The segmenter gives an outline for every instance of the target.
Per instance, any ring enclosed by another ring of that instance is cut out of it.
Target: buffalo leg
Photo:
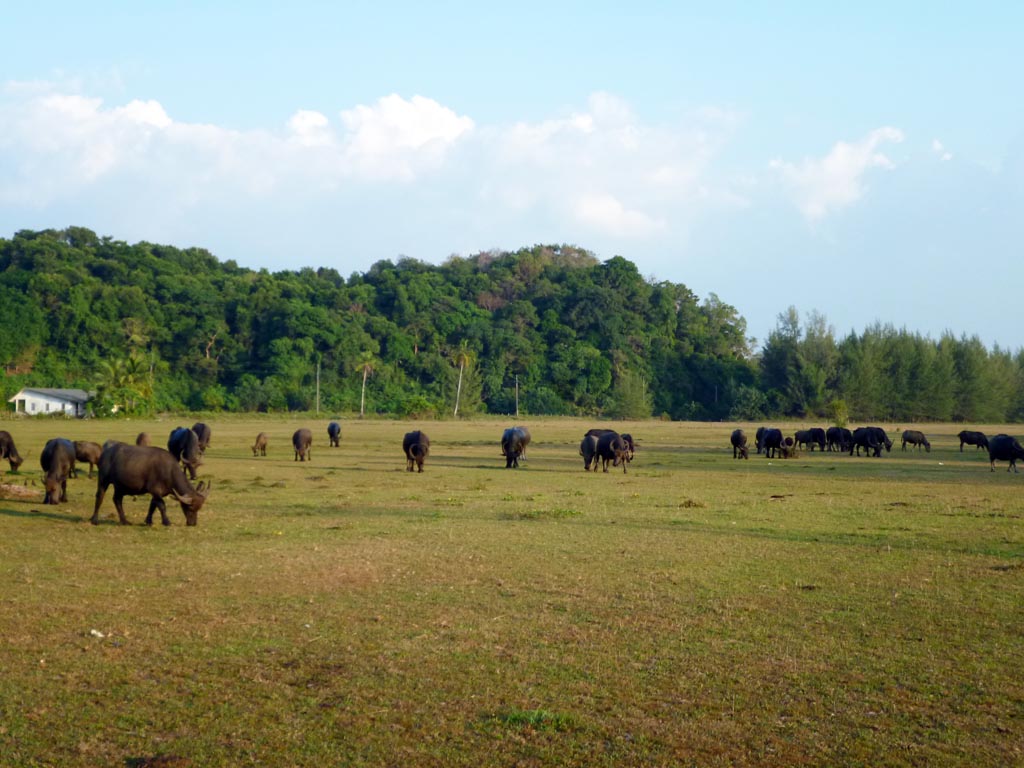
[[[98,524],[98,513],[105,494],[106,487],[101,485],[97,489],[95,500],[94,512],[89,521],[94,525]]]
[[[128,525],[129,523],[123,508],[123,502],[124,494],[116,489],[118,487],[115,485],[114,503],[118,513],[120,522],[123,525]]]
[[[168,526],[171,524],[166,511],[166,505],[162,498],[153,494],[149,507],[148,513],[146,519],[146,525],[152,525],[152,520],[154,511],[159,510],[161,515],[161,521],[164,526]]]

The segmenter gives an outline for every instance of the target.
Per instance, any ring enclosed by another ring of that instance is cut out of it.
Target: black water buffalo
[[[629,460],[629,454],[625,442],[618,433],[609,430],[597,437],[597,457],[601,460],[604,473],[608,471],[609,461],[614,466],[622,466],[625,474]]]
[[[73,473],[75,465],[75,448],[71,441],[61,438],[53,438],[46,443],[40,457],[40,463],[45,475],[44,480],[45,492],[43,504],[55,504],[67,502],[66,486],[68,477]]]
[[[89,464],[88,478],[91,478],[93,473],[93,467],[99,463],[99,459],[102,452],[102,448],[98,443],[87,441],[75,441],[74,445],[76,461]],[[77,476],[77,471],[73,476]]]
[[[888,437],[884,429],[880,427],[872,426],[867,428],[873,432],[879,444],[884,446],[887,452],[891,452],[891,450],[893,443]]]
[[[519,459],[525,455],[525,450],[531,440],[531,435],[527,427],[515,426],[504,430],[501,440],[501,451],[506,460],[506,468],[517,468],[519,464]]]
[[[300,428],[294,432],[292,439],[293,446],[295,454],[295,461],[311,461],[311,445],[313,440],[312,433],[308,428]]]
[[[114,503],[122,526],[129,524],[123,509],[123,496],[152,495],[145,523],[151,526],[154,511],[159,510],[163,526],[170,525],[163,497],[170,495],[180,503],[188,526],[196,526],[198,512],[203,505],[209,493],[209,485],[200,483],[198,487],[193,487],[173,455],[159,447],[135,446],[111,441],[105,444],[100,458],[95,506],[90,522],[98,525],[98,513],[106,491],[110,485],[114,485]]]
[[[852,434],[850,430],[846,428],[833,426],[826,430],[826,443],[828,451],[845,452],[849,450],[852,442]]]
[[[20,466],[23,462],[23,459],[18,452],[15,445],[12,437],[8,431],[0,431],[0,459],[7,459],[9,463],[11,471],[17,471]]]
[[[781,455],[783,459],[796,458],[799,456],[798,445],[796,439],[792,437],[785,437],[781,449]]]
[[[764,449],[764,435],[768,428],[761,426],[756,430],[755,437],[756,454],[761,454]]]
[[[979,431],[974,431],[962,430],[958,435],[960,442],[960,450],[962,453],[964,444],[976,446],[976,449],[989,449],[989,442],[985,434]]]
[[[211,437],[211,430],[209,426],[202,422],[198,422],[192,426],[192,431],[197,435],[198,446],[200,455],[203,455],[210,443]]]
[[[341,425],[333,421],[328,424],[327,430],[330,447],[340,447],[341,429]]]
[[[266,456],[268,441],[268,435],[264,432],[260,432],[257,436],[254,444],[252,447],[254,457],[259,455]]]
[[[191,480],[195,480],[197,476],[197,468],[202,463],[198,437],[194,431],[188,428],[179,426],[170,432],[167,449],[174,457],[182,463],[183,467],[189,474]]]
[[[794,436],[794,445],[807,447],[812,452],[816,444],[822,452],[826,450],[826,434],[824,430],[820,428],[812,428],[805,430],[797,430]]]
[[[730,440],[733,450],[733,455],[734,459],[740,458],[745,459],[749,458],[747,443],[747,437],[745,433],[742,429],[736,429],[731,433]]]
[[[988,440],[988,449],[990,461],[991,471],[995,472],[995,460],[1009,460],[1008,472],[1012,470],[1017,473],[1016,459],[1024,459],[1024,448],[1016,438],[1005,434],[999,434]]]
[[[877,433],[870,427],[860,427],[853,431],[852,438],[849,450],[850,455],[853,455],[855,450],[858,457],[862,446],[865,450],[865,455],[872,455],[875,457],[880,457],[883,444],[879,439]]]
[[[137,437],[135,442],[136,446],[151,446],[151,440],[150,435],[146,432],[140,432]]]
[[[429,453],[430,443],[429,437],[423,431],[417,430],[405,434],[403,441],[403,448],[407,461],[407,470],[411,473],[416,467],[419,473],[423,473],[423,465]]]
[[[916,446],[919,451],[923,445],[927,453],[930,452],[930,444],[923,432],[916,430],[904,430],[902,434],[902,450],[905,451],[908,444]]]
[[[596,472],[597,464],[597,450],[598,436],[587,433],[582,439],[579,452],[584,461],[584,467],[586,471],[590,471],[592,467]]]
[[[765,428],[762,438],[762,448],[767,458],[773,458],[777,455],[782,457],[782,449],[784,444],[782,430],[775,428]]]

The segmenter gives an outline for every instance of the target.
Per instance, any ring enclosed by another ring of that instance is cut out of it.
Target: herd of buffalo
[[[193,484],[211,437],[210,426],[200,422],[190,427],[178,427],[170,432],[166,449],[151,446],[148,433],[139,433],[135,446],[112,439],[101,446],[94,442],[50,439],[42,449],[40,461],[44,474],[44,504],[67,502],[67,478],[76,476],[76,462],[89,465],[89,477],[98,469],[98,483],[91,523],[97,524],[99,510],[107,489],[114,487],[114,502],[121,524],[128,524],[123,507],[123,496],[151,495],[146,524],[151,526],[154,512],[159,510],[163,525],[170,525],[164,500],[168,495],[180,503],[188,526],[196,525],[198,512],[209,494],[209,483]],[[879,457],[894,446],[883,428],[870,426],[851,430],[838,427],[797,430],[793,436],[784,436],[780,429],[761,426],[755,433],[756,452],[770,458],[795,458],[801,449],[846,452]],[[597,471],[599,464],[607,473],[609,464],[626,470],[635,455],[635,442],[631,434],[596,428],[585,433],[578,449],[586,471]],[[1017,471],[1016,459],[1024,459],[1024,449],[1016,438],[1002,433],[989,439],[982,432],[963,430],[958,435],[961,453],[965,444],[988,450],[992,472],[996,461],[1009,461],[1008,470]],[[517,468],[531,441],[530,430],[516,425],[503,431],[500,444],[507,468]],[[427,433],[417,429],[404,435],[402,446],[408,472],[422,472],[431,447]],[[291,436],[295,461],[310,461],[313,433],[302,427]],[[9,432],[0,430],[0,460],[7,459],[12,471],[17,471],[23,461]],[[917,429],[902,432],[902,448],[932,449],[929,440]],[[747,434],[741,429],[735,429],[730,438],[734,458],[749,458]],[[259,432],[252,447],[253,456],[266,456],[269,439],[265,432]],[[332,421],[327,428],[330,447],[340,447],[341,426]]]
[[[813,452],[816,447],[823,452],[848,452],[859,456],[862,448],[867,456],[881,457],[883,448],[890,452],[894,444],[883,428],[875,426],[861,427],[853,430],[837,427],[797,430],[792,437],[784,436],[780,429],[761,426],[755,433],[756,454],[763,454],[768,458],[791,458],[797,456],[802,448]],[[1017,471],[1016,459],[1024,459],[1024,448],[1016,438],[1005,434],[999,434],[989,439],[983,432],[963,430],[958,435],[961,453],[965,444],[988,450],[992,472],[996,461],[1009,461],[1008,471]],[[921,431],[908,429],[902,432],[902,450],[907,450],[907,445],[930,452],[931,444]],[[748,438],[743,429],[735,429],[730,438],[734,458],[749,459]]]

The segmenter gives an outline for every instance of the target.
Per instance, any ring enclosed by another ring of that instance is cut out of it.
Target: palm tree
[[[360,409],[360,418],[364,418],[365,394],[366,385],[368,377],[375,369],[376,361],[372,353],[366,352],[361,355],[356,367],[356,371],[361,371],[363,375],[362,380],[362,387]]]
[[[457,418],[459,407],[464,372],[466,367],[471,361],[471,355],[466,345],[465,341],[463,341],[456,352],[455,359],[459,367],[459,374],[455,406],[453,416]]]

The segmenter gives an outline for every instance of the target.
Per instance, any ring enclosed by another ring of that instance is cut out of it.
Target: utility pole
[[[316,380],[316,412],[318,416],[320,412],[320,380],[321,358],[319,354],[317,359]]]
[[[516,414],[516,418],[519,419],[519,388],[518,373],[515,376],[515,396]]]

